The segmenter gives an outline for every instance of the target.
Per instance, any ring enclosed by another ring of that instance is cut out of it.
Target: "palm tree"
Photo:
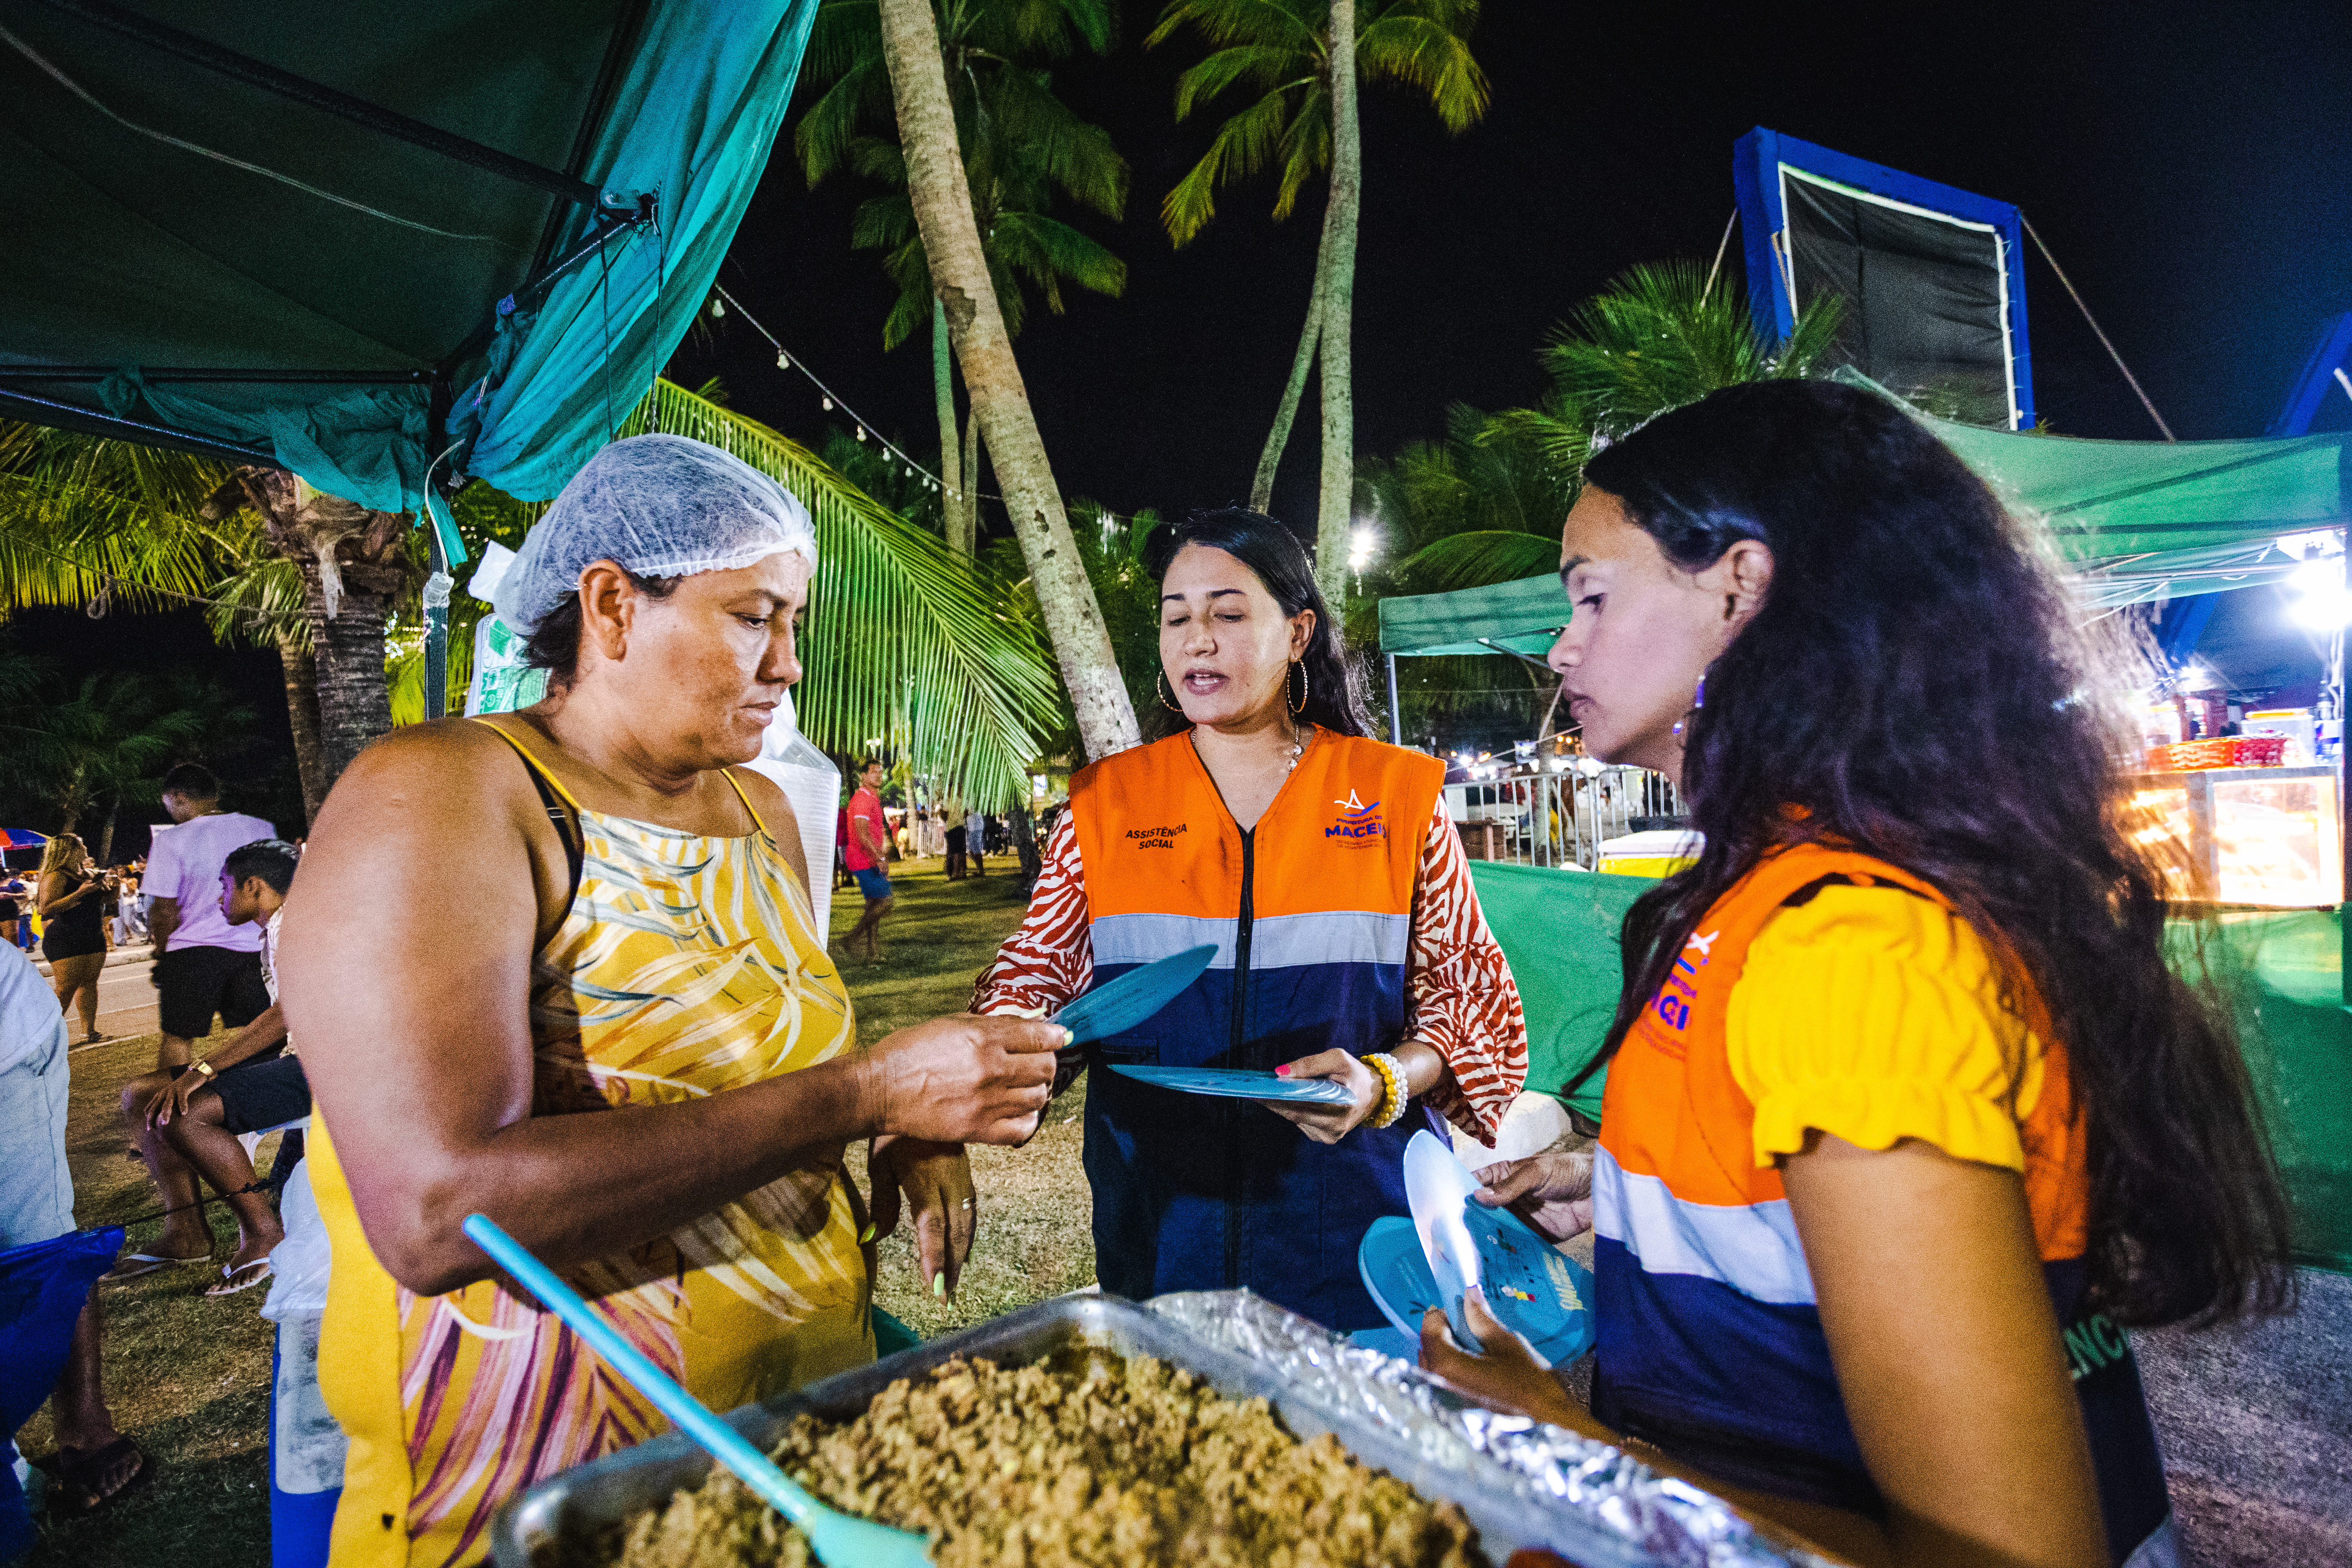
[[[1361,189],[1361,150],[1356,107],[1357,80],[1397,82],[1426,96],[1448,131],[1459,133],[1480,118],[1488,101],[1488,82],[1465,42],[1480,14],[1476,0],[1170,0],[1147,43],[1155,47],[1188,25],[1202,34],[1213,51],[1179,79],[1176,118],[1239,86],[1258,93],[1255,100],[1223,122],[1204,156],[1164,199],[1162,218],[1175,245],[1187,244],[1213,219],[1216,190],[1272,165],[1280,168],[1274,216],[1287,217],[1306,184],[1328,170],[1331,177],[1307,321],[1252,489],[1252,507],[1265,510],[1310,364],[1321,363],[1322,449],[1318,521],[1318,575],[1328,599],[1337,603],[1344,586],[1352,483],[1351,300]]]
[[[973,210],[1009,336],[1017,336],[1026,310],[1024,279],[1041,292],[1048,310],[1062,313],[1066,283],[1116,298],[1125,290],[1126,265],[1097,242],[1049,215],[1055,192],[1116,221],[1123,213],[1129,170],[1103,129],[1081,121],[1055,97],[1042,62],[1065,58],[1081,44],[1100,54],[1111,46],[1116,16],[1104,0],[941,0],[938,16],[944,67]],[[876,0],[832,0],[820,10],[803,73],[823,89],[795,131],[795,148],[811,187],[843,167],[889,187],[861,204],[853,221],[853,247],[884,251],[883,266],[901,290],[883,329],[885,348],[894,348],[929,326],[950,542],[969,555],[976,543],[976,422],[959,436],[954,408],[949,324],[934,289],[908,190],[905,153],[896,142],[864,130],[875,119],[888,120],[892,102]]]
[[[981,432],[987,441],[1087,753],[1097,759],[1139,742],[1136,721],[1026,394],[974,213],[931,0],[878,0],[883,50],[906,158],[911,209]]]
[[[1382,593],[1421,594],[1515,580],[1550,569],[1556,561],[1562,520],[1577,491],[1576,469],[1559,466],[1543,446],[1476,409],[1458,403],[1448,410],[1445,439],[1409,443],[1391,459],[1367,459],[1358,478],[1358,509],[1382,530],[1393,565],[1375,578]]]
[[[716,382],[700,395],[658,381],[618,434],[659,430],[692,436],[730,451],[770,475],[811,509],[823,554],[805,648],[813,677],[801,703],[803,725],[818,743],[846,751],[884,734],[924,773],[948,779],[973,801],[1000,804],[1025,787],[1026,765],[1044,751],[1057,711],[1050,656],[1035,634],[1003,611],[1008,586],[885,506],[800,446],[723,406]],[[171,592],[203,596],[216,639],[276,643],[285,658],[299,753],[304,721],[296,669],[317,635],[325,570],[268,545],[270,521],[236,503],[257,487],[272,506],[287,497],[335,522],[319,492],[294,490],[291,478],[29,427],[0,428],[0,605],[83,602],[103,591],[127,602]],[[421,576],[419,538],[406,529],[389,541],[341,538],[333,554],[341,620],[366,591],[377,646],[371,739],[392,725],[395,698],[410,722],[424,713],[415,579]],[[516,546],[542,510],[477,483],[454,498],[453,510],[472,559],[453,573],[463,589],[487,540]],[[450,706],[459,706],[470,675],[471,631],[487,607],[464,592],[451,602]],[[143,464],[162,500],[144,510],[122,502],[132,464]],[[312,811],[332,778],[304,764],[304,789]],[[5,460],[31,447],[48,455],[47,468]],[[377,572],[401,572],[406,585],[385,584]],[[85,468],[72,471],[64,458],[79,450]],[[837,450],[867,452],[844,437]]]
[[[23,721],[0,721],[0,752],[15,783],[40,798],[54,814],[58,832],[75,832],[87,816],[100,821],[95,856],[101,865],[108,859],[117,807],[130,801],[153,798],[160,775],[171,763],[250,722],[250,716],[206,682],[131,672],[86,676],[66,693],[25,704]]]
[[[1692,261],[1636,265],[1570,313],[1538,354],[1551,384],[1540,405],[1480,416],[1457,408],[1444,448],[1409,448],[1379,472],[1371,500],[1380,515],[1414,519],[1402,542],[1411,552],[1396,567],[1401,592],[1433,592],[1509,581],[1547,572],[1556,563],[1559,523],[1577,494],[1581,468],[1597,443],[1620,437],[1655,416],[1735,384],[1824,374],[1833,353],[1842,306],[1834,296],[1820,295],[1802,309],[1790,341],[1775,349],[1758,335],[1748,316],[1744,290]],[[1440,504],[1449,484],[1460,487],[1457,499]]]
[[[251,513],[226,510],[215,500],[233,479],[229,465],[184,453],[10,422],[0,424],[0,613],[19,606],[82,604],[150,609],[203,601],[215,639],[272,645],[280,655],[306,808],[314,815],[328,783],[309,625],[301,616],[302,575],[294,562],[273,553]]]

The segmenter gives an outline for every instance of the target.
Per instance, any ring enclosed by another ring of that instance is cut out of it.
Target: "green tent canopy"
[[[278,465],[327,491],[379,510],[421,513],[427,483],[478,476],[526,500],[551,498],[636,405],[700,306],[780,128],[818,0],[756,0],[719,7],[667,0],[457,0],[421,7],[326,6],[280,0],[223,6],[189,0],[26,0],[0,26],[0,153],[12,172],[12,219],[0,228],[0,416]],[[439,519],[448,558],[463,559],[453,530]]]
[[[2240,588],[2279,580],[2299,563],[2273,542],[2288,534],[2343,527],[2352,520],[2352,432],[2288,438],[2168,443],[2100,441],[1992,430],[1921,416],[1921,419],[2013,509],[2044,522],[2086,608],[2104,610],[2155,599]],[[1380,605],[1381,649],[1388,655],[1507,653],[1538,656],[1570,615],[1565,593],[1555,576],[1548,575],[1450,593],[1384,599]]]

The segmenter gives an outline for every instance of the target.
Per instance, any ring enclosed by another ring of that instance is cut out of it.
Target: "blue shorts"
[[[892,884],[887,874],[877,868],[860,868],[851,872],[864,898],[869,902],[877,902],[893,897]]]

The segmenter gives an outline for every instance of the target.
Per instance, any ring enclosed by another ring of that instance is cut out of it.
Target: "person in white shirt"
[[[256,1191],[255,1171],[241,1137],[303,1120],[310,1110],[308,1083],[276,1005],[275,948],[298,858],[291,844],[267,838],[240,847],[225,858],[223,914],[231,928],[257,927],[264,944],[258,960],[270,1004],[262,1016],[202,1060],[184,1069],[162,1069],[131,1081],[121,1097],[126,1124],[150,1171],[167,1213],[166,1228],[151,1251],[127,1251],[103,1282],[120,1282],[179,1264],[210,1261],[212,1236],[202,1215],[198,1174],[222,1194],[238,1219],[240,1245],[206,1296],[234,1295],[270,1278],[269,1253],[284,1235],[268,1192]]]
[[[23,952],[0,945],[0,1252],[58,1239],[75,1231],[74,1194],[64,1146],[70,1075],[67,1024],[50,986]],[[157,1461],[113,1426],[101,1384],[101,1309],[94,1293],[81,1305],[49,1404],[58,1453],[52,1470],[51,1519],[81,1517],[114,1502],[152,1477]],[[23,1533],[28,1525],[20,1511],[13,1521],[0,1518],[0,1542]],[[37,1310],[33,1301],[18,1300],[16,1308],[29,1314]],[[63,1288],[67,1276],[55,1273],[48,1287]]]
[[[200,764],[183,763],[167,772],[162,785],[163,803],[176,826],[156,828],[145,877],[155,958],[152,978],[158,991],[162,1038],[157,1059],[158,1068],[177,1068],[190,1062],[194,1040],[210,1034],[215,1014],[233,1029],[247,1026],[270,1006],[258,963],[259,934],[230,925],[222,910],[222,865],[230,851],[276,835],[269,822],[219,809],[219,781]]]

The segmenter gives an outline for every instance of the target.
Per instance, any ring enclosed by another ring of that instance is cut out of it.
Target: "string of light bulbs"
[[[923,479],[930,489],[961,500],[962,491],[910,457],[862,418],[799,357],[791,353],[778,338],[746,308],[714,279],[712,313],[722,314],[721,304],[739,314],[776,350],[778,369],[798,372],[820,392],[823,410],[837,410],[852,421],[860,442],[871,437],[904,467]],[[1133,524],[1137,520],[1132,514],[1120,514],[1105,508],[1099,511],[1099,524],[1107,532],[1117,524]],[[1351,553],[1350,567],[1360,572],[1371,551],[1359,529],[1355,551]],[[974,493],[979,500],[1004,502],[1004,497],[981,489]]]
[[[837,409],[854,422],[857,440],[865,441],[869,436],[904,467],[922,478],[930,489],[960,500],[962,492],[940,476],[920,464],[857,415],[838,394],[835,393],[803,360],[792,355],[779,339],[720,285],[714,283],[713,314],[724,314],[719,302],[736,311],[776,350],[778,369],[798,372],[820,392],[822,408],[829,412]],[[1001,497],[980,492],[980,499],[1002,500]]]
[[[776,350],[778,369],[799,372],[821,393],[821,406],[827,411],[838,410],[855,423],[858,440],[866,440],[870,431],[874,439],[908,469],[921,477],[931,489],[961,500],[961,491],[905,453],[903,449],[883,437],[817,376],[802,359],[790,353],[779,339],[720,285],[714,282],[713,290],[719,300],[738,313]],[[1103,509],[1100,519],[1104,524],[1131,523],[1135,519]],[[974,492],[978,499],[1003,503],[1003,496],[982,490]]]

